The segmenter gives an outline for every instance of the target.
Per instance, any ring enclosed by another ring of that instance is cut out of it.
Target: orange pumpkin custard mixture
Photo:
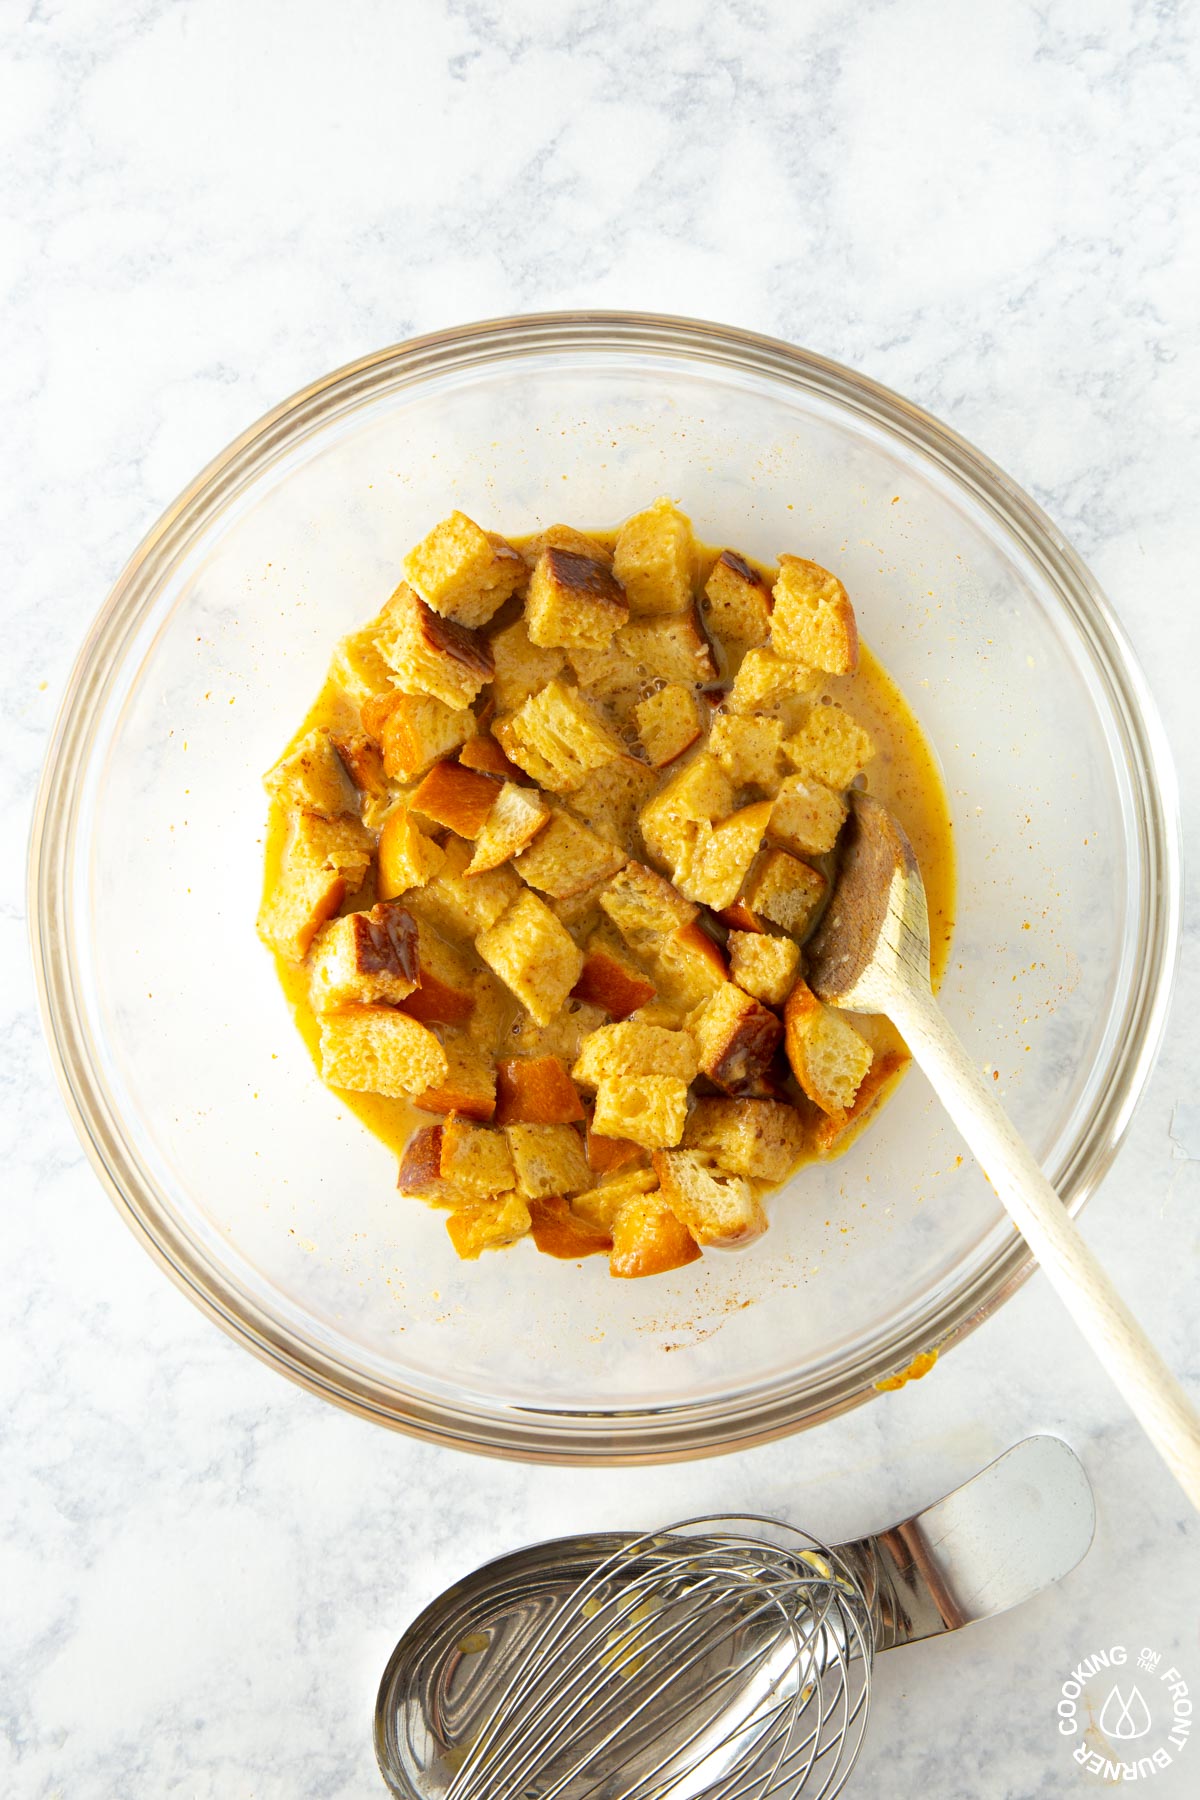
[[[764,1199],[802,1163],[837,1153],[872,1115],[908,1059],[890,1026],[826,1009],[805,985],[804,948],[831,890],[849,788],[865,786],[896,813],[915,846],[928,890],[936,978],[948,955],[954,884],[949,814],[934,760],[903,696],[859,641],[853,606],[837,575],[796,554],[767,569],[732,549],[706,549],[671,501],[662,498],[611,533],[561,526],[508,541],[455,511],[407,554],[400,583],[377,618],[337,646],[325,686],[291,746],[265,779],[271,802],[260,934],[275,955],[287,996],[324,1079],[400,1157],[400,1195],[444,1209],[451,1242],[464,1258],[529,1237],[540,1252],[569,1260],[604,1253],[614,1276],[641,1277],[684,1266],[710,1247],[743,1245],[768,1229]]]

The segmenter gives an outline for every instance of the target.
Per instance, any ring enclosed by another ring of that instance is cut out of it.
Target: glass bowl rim
[[[865,375],[781,340],[709,321],[650,313],[582,310],[516,315],[460,325],[410,339],[350,362],[302,388],[247,428],[195,477],[140,541],[92,624],[69,675],[49,744],[33,812],[27,884],[30,933],[40,1008],[56,1076],[73,1125],[99,1178],[135,1234],[181,1289],[236,1340],[299,1384],[355,1413],[436,1443],[503,1457],[562,1464],[661,1462],[748,1447],[821,1422],[874,1397],[875,1384],[930,1346],[930,1325],[924,1318],[878,1347],[873,1357],[812,1384],[800,1379],[739,1397],[666,1407],[569,1412],[446,1403],[379,1382],[292,1336],[184,1233],[139,1167],[99,1073],[74,983],[70,882],[80,821],[81,790],[107,690],[163,578],[232,500],[286,448],[388,389],[521,356],[558,352],[659,354],[762,376],[820,396],[920,452],[969,492],[1040,567],[1104,680],[1134,794],[1139,897],[1135,967],[1140,970],[1098,1095],[1062,1167],[1049,1172],[1071,1214],[1079,1211],[1115,1157],[1150,1073],[1165,1027],[1181,937],[1181,848],[1177,781],[1165,733],[1126,634],[1087,568],[1035,501],[969,442],[916,405]],[[934,1336],[940,1353],[962,1340],[1019,1288],[1036,1266],[1026,1245],[1017,1236],[943,1306]]]

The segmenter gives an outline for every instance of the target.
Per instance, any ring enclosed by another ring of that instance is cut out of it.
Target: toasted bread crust
[[[498,1125],[521,1123],[570,1124],[584,1120],[584,1108],[564,1062],[555,1055],[503,1059],[497,1065],[497,1101],[495,1119]]]

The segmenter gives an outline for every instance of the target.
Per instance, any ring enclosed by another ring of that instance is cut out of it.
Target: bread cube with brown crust
[[[554,899],[568,899],[608,879],[619,870],[627,859],[625,853],[615,845],[598,836],[565,812],[556,810],[545,830],[539,833],[534,842],[517,856],[514,863],[517,873],[526,884]]]
[[[697,1049],[695,1041],[688,1033],[644,1024],[631,1020],[601,1026],[585,1037],[572,1071],[575,1082],[588,1089],[596,1089],[601,1081],[650,1076],[672,1076],[686,1087],[695,1077],[697,1070]],[[596,1124],[602,1135],[633,1136],[629,1133],[606,1131],[605,1126]]]
[[[596,1132],[590,1117],[585,1124],[585,1139],[587,1159],[592,1172],[606,1176],[622,1169],[645,1168],[648,1162],[647,1153],[638,1145],[627,1139],[609,1137]]]
[[[611,1235],[606,1229],[578,1215],[569,1201],[557,1196],[530,1200],[531,1234],[538,1252],[563,1260],[576,1260],[589,1255],[610,1251],[612,1243]]]
[[[696,919],[698,907],[683,897],[673,885],[656,872],[642,864],[630,860],[609,882],[600,895],[600,906],[635,953],[654,952],[665,939],[671,938]]]
[[[831,1115],[819,1114],[811,1133],[812,1146],[821,1157],[837,1154],[847,1147],[907,1067],[911,1059],[906,1052],[890,1050],[874,1056],[871,1066],[860,1084],[853,1103],[846,1111]]]
[[[650,1150],[677,1145],[681,1139],[687,1114],[688,1083],[671,1075],[646,1074],[601,1078],[597,1084],[593,1125],[600,1135],[625,1138]]]
[[[516,713],[530,695],[537,693],[562,673],[565,662],[563,651],[535,646],[530,639],[526,623],[523,616],[489,638],[494,664],[491,692],[499,712],[505,715]]]
[[[728,962],[721,948],[696,920],[660,942],[650,957],[650,965],[657,984],[660,999],[680,1012],[689,1013],[725,984],[729,976]]]
[[[373,623],[347,636],[338,644],[331,662],[329,676],[330,683],[358,708],[373,698],[385,695],[394,689],[394,676],[377,649],[376,627]]]
[[[572,994],[575,998],[588,1001],[606,1011],[614,1021],[621,1021],[653,999],[656,991],[654,984],[611,933],[597,930],[587,939],[583,969]]]
[[[692,1021],[700,1068],[719,1089],[735,1097],[752,1095],[761,1088],[783,1035],[783,1026],[777,1016],[736,985],[729,981],[706,1001]]]
[[[540,786],[554,792],[568,793],[579,786],[591,771],[626,757],[623,745],[576,690],[555,679],[527,699],[515,714],[495,722],[492,732],[511,761],[523,768]]]
[[[801,942],[810,934],[828,889],[828,881],[820,871],[782,850],[770,850],[752,870],[743,888],[741,898],[757,919],[778,927]]]
[[[380,744],[386,773],[393,781],[406,782],[416,779],[434,762],[451,754],[469,739],[475,731],[475,718],[469,710],[447,706],[439,700],[426,696],[397,693],[384,699],[378,713],[364,710],[364,723]]]
[[[464,1199],[485,1200],[511,1193],[515,1187],[515,1172],[507,1140],[502,1131],[451,1115],[444,1123],[419,1129],[410,1139],[400,1165],[398,1187],[404,1194],[435,1202],[461,1204]]]
[[[466,957],[441,938],[426,919],[417,918],[417,987],[401,1004],[407,1014],[425,1024],[466,1026],[476,1010],[476,987],[474,974]]]
[[[537,790],[506,781],[496,795],[482,827],[475,837],[475,850],[466,873],[472,877],[499,867],[528,847],[550,822],[552,814],[548,804]]]
[[[485,682],[492,679],[495,664],[487,638],[435,612],[403,584],[392,596],[379,619],[378,648],[402,692],[430,696],[453,708],[468,707]]]
[[[610,642],[616,629],[628,620],[629,610],[623,590],[605,562],[564,549],[549,547],[540,555],[531,578],[525,605],[525,619],[531,642],[540,647],[602,649]]]
[[[794,987],[785,1007],[786,1051],[793,1071],[803,1091],[821,1111],[833,1117],[850,1111],[873,1060],[872,1048],[843,1015],[824,1005],[811,991],[802,979]]]
[[[633,662],[642,680],[657,677],[690,685],[716,680],[717,668],[710,645],[702,628],[697,610],[693,607],[670,618],[632,619],[616,633],[616,645]]]
[[[458,760],[461,766],[494,776],[501,782],[508,781],[520,782],[523,773],[510,762],[488,731],[481,730],[464,744],[459,753]]]
[[[782,776],[782,754],[783,730],[780,720],[772,717],[744,716],[722,710],[713,719],[709,734],[709,749],[736,788],[755,787],[772,796],[777,792]]]
[[[693,603],[692,575],[695,550],[690,521],[665,497],[660,497],[652,506],[626,520],[616,539],[613,568],[626,591],[631,614],[652,616],[671,615],[683,612]]]
[[[687,1265],[700,1257],[701,1250],[687,1228],[677,1217],[659,1191],[632,1198],[616,1215],[612,1224],[613,1247],[609,1259],[610,1275],[622,1279],[642,1278],[664,1273]]]
[[[770,591],[760,575],[736,551],[724,550],[718,558],[705,586],[703,607],[710,630],[724,642],[742,648],[752,648],[765,644],[771,627],[771,606]]]
[[[736,984],[764,1004],[777,1009],[783,1005],[800,971],[801,955],[799,947],[791,937],[731,931],[728,940],[731,977]]]
[[[274,799],[283,805],[330,819],[359,813],[360,804],[358,792],[327,730],[319,728],[306,733],[264,777],[264,786]]]
[[[688,853],[697,835],[698,826],[727,816],[733,809],[734,789],[716,759],[705,752],[700,752],[689,760],[642,809],[639,818],[643,839],[651,855],[673,870],[686,864]]]
[[[410,810],[466,839],[474,840],[480,833],[501,791],[500,786],[492,777],[462,767],[455,761],[443,761],[433,765],[406,802]]]
[[[658,1178],[649,1164],[649,1153],[635,1146],[643,1166],[606,1177],[596,1186],[572,1199],[572,1211],[581,1218],[605,1230],[610,1230],[617,1213],[631,1200],[658,1189]]]
[[[802,775],[792,775],[784,780],[773,803],[768,830],[769,838],[798,857],[827,853],[833,849],[846,818],[848,809],[842,795]]]
[[[533,568],[545,550],[551,548],[568,551],[600,562],[611,569],[613,558],[612,551],[598,540],[568,525],[559,523],[548,526],[543,530],[520,541],[520,549],[527,563]]]
[[[740,664],[727,700],[728,709],[737,716],[772,714],[788,701],[818,696],[824,677],[820,672],[805,669],[781,656],[770,646],[749,650]]]
[[[446,1227],[457,1254],[464,1260],[474,1260],[486,1249],[504,1248],[528,1234],[531,1226],[531,1215],[527,1202],[520,1194],[513,1193],[500,1199],[456,1211],[447,1216]]]
[[[496,1082],[494,1058],[490,1050],[479,1045],[464,1031],[443,1027],[442,1046],[446,1061],[446,1071],[413,1098],[413,1105],[423,1111],[438,1113],[454,1113],[473,1120],[488,1121],[494,1115],[496,1099]]]
[[[409,584],[436,613],[472,629],[486,623],[511,594],[523,586],[528,576],[527,566],[516,550],[495,534],[487,532],[457,509],[441,522],[404,558],[404,573]]]
[[[331,742],[350,780],[359,794],[378,799],[386,796],[390,791],[381,751],[377,743],[364,733],[348,732],[332,732]]]
[[[582,971],[583,955],[566,930],[540,898],[528,889],[522,891],[495,923],[476,937],[476,949],[481,957],[525,1007],[537,1025],[546,1026],[562,1006]]]
[[[638,814],[657,786],[656,773],[631,757],[624,757],[619,761],[612,761],[586,775],[576,789],[563,798],[567,808],[600,836],[626,849],[632,845],[636,848]]]
[[[784,753],[797,772],[837,790],[847,789],[865,769],[875,753],[870,733],[836,702],[813,706],[802,726],[783,744]]]
[[[319,928],[337,912],[346,896],[360,891],[373,858],[374,840],[371,834],[359,821],[347,818],[327,820],[315,814],[299,812],[291,816],[280,861],[258,915],[257,930],[265,943],[287,961],[302,962]]]
[[[688,1150],[668,1150],[656,1152],[652,1159],[663,1197],[699,1245],[733,1246],[751,1241],[767,1230],[767,1217],[747,1179],[710,1168],[696,1152]]]
[[[775,1184],[786,1179],[807,1148],[807,1123],[795,1107],[786,1102],[759,1098],[701,1098],[693,1108],[686,1125],[682,1145],[725,1172]]]
[[[579,1095],[562,1059],[552,1055],[536,1057],[519,1057],[503,1059],[497,1064],[497,1105],[495,1117],[497,1125],[521,1123],[554,1124],[569,1124],[583,1121],[585,1116]]]
[[[413,1098],[432,1084],[444,1080],[448,1069],[447,1055],[435,1036],[425,1027],[394,1007],[383,1005],[355,1005],[319,1016],[319,1043],[323,1079],[332,1087],[399,1098]]]
[[[655,768],[662,768],[673,762],[700,739],[703,729],[695,694],[690,684],[668,683],[635,705],[634,710],[640,737],[650,764]]]
[[[841,580],[813,561],[785,554],[779,558],[779,575],[774,585],[771,642],[776,653],[791,661],[834,674],[855,672],[858,661],[858,632],[853,608]]]
[[[309,996],[314,1012],[326,1012],[347,1004],[398,1003],[412,993],[418,983],[417,922],[396,902],[383,902],[368,911],[353,912],[324,926],[318,934],[311,953]]]
[[[517,1123],[506,1126],[505,1130],[516,1171],[518,1191],[529,1199],[555,1195],[568,1197],[592,1187],[592,1177],[585,1158],[583,1141],[577,1130],[570,1124]]]
[[[675,868],[676,885],[687,897],[718,912],[734,900],[758,852],[773,809],[773,801],[766,800],[741,809],[713,825],[701,821],[682,864]]]
[[[451,941],[474,940],[480,932],[491,927],[522,892],[521,883],[508,865],[468,877],[466,873],[472,858],[471,845],[458,837],[450,837],[446,845],[443,864],[432,879],[406,897],[407,903],[420,919],[425,919]]]

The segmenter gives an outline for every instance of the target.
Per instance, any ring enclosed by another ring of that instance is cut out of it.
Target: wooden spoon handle
[[[908,988],[891,999],[889,1014],[1023,1236],[1092,1349],[1194,1507],[1200,1511],[1200,1419],[1180,1385],[1133,1316],[993,1094],[989,1080],[976,1068],[930,994]]]

